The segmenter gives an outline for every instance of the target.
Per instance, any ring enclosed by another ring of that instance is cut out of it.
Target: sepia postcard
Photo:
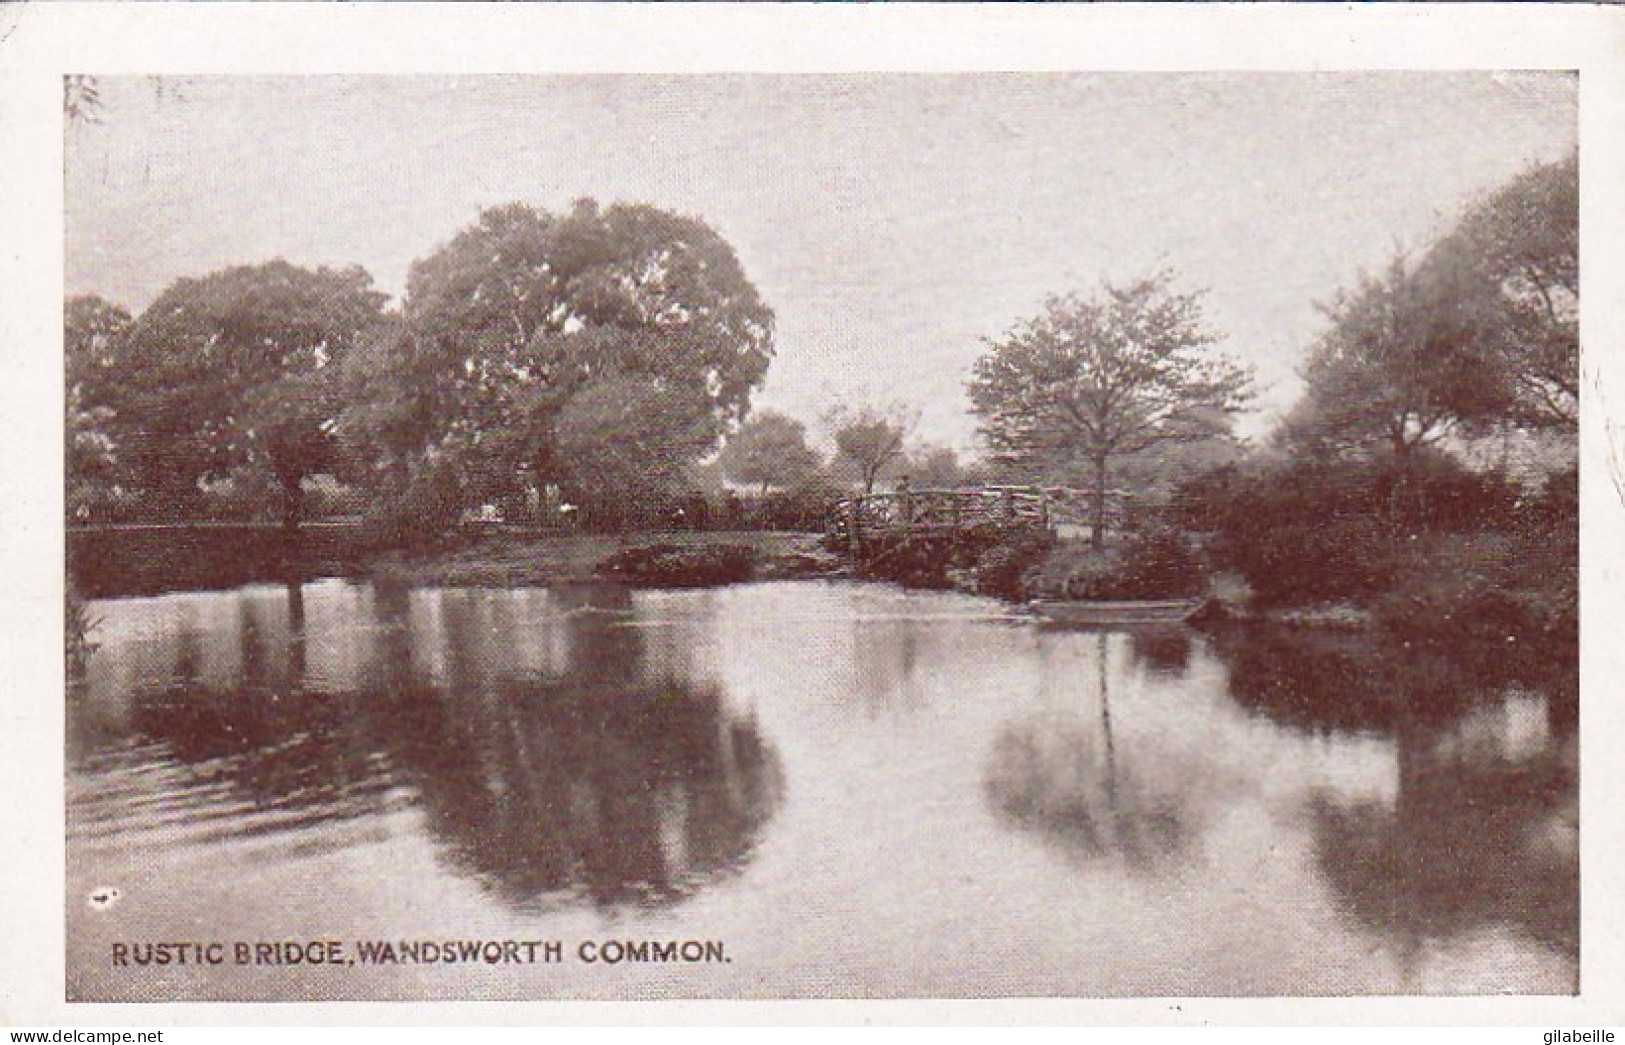
[[[14,673],[4,716],[6,860],[0,1020],[15,1024],[416,1021],[449,1002],[529,1003],[468,1019],[990,1019],[1003,1022],[1605,1024],[1622,1021],[1619,645],[1625,458],[1619,312],[1625,17],[1587,6],[956,8],[61,4],[0,9],[5,251],[7,630]]]

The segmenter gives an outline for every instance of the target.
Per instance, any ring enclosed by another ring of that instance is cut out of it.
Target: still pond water
[[[68,993],[74,999],[1033,996],[1574,992],[1578,950],[1576,740],[1561,687],[1495,669],[1496,656],[1444,659],[1380,648],[1358,637],[1047,631],[969,596],[806,581],[687,592],[416,590],[326,582],[94,602],[98,643],[83,690],[69,695]],[[237,965],[234,943],[339,940],[346,962],[380,941],[519,941],[537,963]],[[584,961],[637,941],[713,941],[702,963]],[[152,942],[223,943],[220,965],[135,965]]]

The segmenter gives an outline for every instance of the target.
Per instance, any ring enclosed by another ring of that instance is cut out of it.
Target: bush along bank
[[[708,587],[742,582],[753,578],[758,562],[757,549],[744,545],[679,546],[659,543],[625,549],[599,563],[596,571],[600,576],[643,588],[689,587]]]
[[[1028,596],[1083,601],[1117,601],[1178,599],[1202,595],[1208,591],[1208,571],[1194,552],[1190,538],[1175,529],[1160,524],[1148,524],[1126,535],[1120,542],[1100,549],[1077,543],[1058,544],[1042,565],[1028,580]]]
[[[398,553],[374,563],[372,572],[410,585],[452,587],[520,587],[609,583],[648,588],[713,587],[745,581],[840,575],[844,565],[839,557],[821,550],[817,535],[756,532],[724,533],[678,533],[614,536],[586,534],[525,535],[493,534],[434,552]]]
[[[1181,490],[1174,507],[1181,524],[1202,534],[1205,558],[1213,569],[1230,571],[1245,580],[1249,598],[1239,605],[1243,614],[1293,623],[1373,626],[1408,642],[1448,642],[1466,639],[1551,644],[1555,653],[1577,654],[1577,499],[1573,472],[1554,474],[1538,492],[1526,492],[1497,472],[1471,473],[1446,459],[1433,458],[1399,485],[1392,472],[1368,463],[1321,462],[1211,473]]]
[[[916,540],[867,555],[855,565],[856,575],[867,579],[895,583],[905,587],[931,589],[950,589],[1017,602],[1026,600],[1029,580],[1058,543],[1048,530],[987,528],[956,534],[952,540]]]
[[[1084,543],[1060,540],[1048,530],[988,530],[958,537],[950,546],[920,542],[875,557],[864,565],[863,576],[913,587],[949,588],[1021,604],[1035,599],[1110,600],[1149,600],[1191,597],[1208,591],[1208,572],[1194,553],[1188,537],[1168,527],[1146,527],[1101,550]]]

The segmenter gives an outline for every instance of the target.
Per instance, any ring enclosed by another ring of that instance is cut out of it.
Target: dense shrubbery
[[[1047,531],[1023,531],[993,542],[978,550],[971,570],[976,589],[979,593],[1014,601],[1024,600],[1031,595],[1034,574],[1044,565],[1055,545],[1055,538]]]
[[[1527,495],[1500,473],[1473,473],[1441,456],[1425,457],[1402,483],[1390,470],[1363,463],[1300,461],[1245,472],[1233,469],[1208,474],[1182,489],[1175,508],[1184,524],[1206,532],[1208,552],[1217,565],[1242,573],[1262,608],[1348,601],[1368,608],[1385,631],[1413,641],[1483,639],[1504,643],[1541,643],[1553,652],[1575,651],[1578,631],[1578,580],[1577,482],[1573,470],[1552,476],[1538,494]]]
[[[1180,489],[1174,501],[1174,513],[1184,525],[1209,535],[1207,549],[1216,566],[1240,571],[1263,606],[1275,606],[1362,597],[1383,589],[1391,578],[1392,543],[1379,521],[1382,497],[1371,474],[1363,470],[1286,466],[1245,470],[1229,468],[1200,477]]]
[[[245,470],[226,480],[202,485],[182,501],[104,486],[82,492],[76,500],[68,525],[83,525],[235,523],[277,523],[282,511],[282,491],[261,477]],[[323,476],[304,482],[303,516],[307,521],[357,517],[367,513],[371,500],[367,492]]]
[[[1207,549],[1216,566],[1240,571],[1264,607],[1343,601],[1364,603],[1393,588],[1434,535],[1508,529],[1520,514],[1517,486],[1498,473],[1473,473],[1442,455],[1420,455],[1404,476],[1391,467],[1364,461],[1300,459],[1249,469],[1227,468],[1206,474],[1179,489],[1172,511],[1180,523],[1208,536]]]
[[[1578,540],[1579,487],[1577,466],[1553,475],[1547,480],[1539,494],[1529,506],[1527,517],[1536,520],[1555,536],[1565,539]]]
[[[795,532],[818,532],[824,529],[837,501],[848,494],[838,488],[820,484],[809,484],[784,491],[775,491],[742,512],[743,529]]]
[[[547,509],[527,505],[522,497],[505,498],[492,505],[489,519],[479,520],[465,508],[470,498],[453,469],[426,469],[399,495],[379,498],[365,521],[372,544],[387,548],[421,548],[456,539],[460,520],[475,528],[492,525],[515,531],[582,531],[587,533],[761,531],[813,533],[822,531],[841,492],[814,484],[744,499],[731,492],[709,495],[698,490],[655,486],[594,496],[565,493],[561,502]]]
[[[1297,518],[1271,525],[1266,515],[1253,524],[1227,530],[1213,548],[1221,564],[1235,568],[1245,577],[1260,605],[1270,607],[1350,600],[1359,602],[1386,589],[1392,583],[1396,569],[1393,539],[1380,521],[1370,515],[1338,514],[1325,519]]]
[[[1576,486],[1572,472],[1555,476],[1505,527],[1493,532],[1435,536],[1418,544],[1393,588],[1372,604],[1378,620],[1386,629],[1409,639],[1453,639],[1466,636],[1505,641],[1537,641],[1553,652],[1567,651],[1570,658],[1578,652],[1578,542]]]
[[[647,491],[634,496],[583,498],[577,522],[584,529],[594,532],[658,531],[663,530],[821,532],[842,493],[816,486],[807,486],[784,491],[773,491],[765,497],[742,498],[731,492],[708,495],[699,491]],[[513,516],[511,520],[523,526],[523,516]]]
[[[918,540],[867,557],[861,565],[864,576],[922,588],[956,587],[1011,601],[1024,601],[1038,588],[1037,577],[1047,567],[1058,541],[1049,530],[990,527],[961,533],[950,543]]]
[[[1183,598],[1205,591],[1207,571],[1192,552],[1183,533],[1159,524],[1134,531],[1119,545],[1100,550],[1075,547],[1070,554],[1056,556],[1039,582],[1044,594],[1079,600],[1122,600]]]

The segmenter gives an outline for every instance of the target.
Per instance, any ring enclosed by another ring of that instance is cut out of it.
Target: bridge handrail
[[[989,486],[972,488],[909,488],[838,499],[829,519],[828,530],[837,539],[862,541],[872,534],[886,534],[967,530],[989,525],[1049,526],[1050,497],[1037,487]]]
[[[925,487],[861,494],[839,499],[836,504],[849,504],[854,502],[887,501],[931,495],[947,495],[966,499],[1010,496],[1020,500],[1039,501],[1051,499],[1043,488],[1024,486],[986,486],[971,488],[945,488]]]

